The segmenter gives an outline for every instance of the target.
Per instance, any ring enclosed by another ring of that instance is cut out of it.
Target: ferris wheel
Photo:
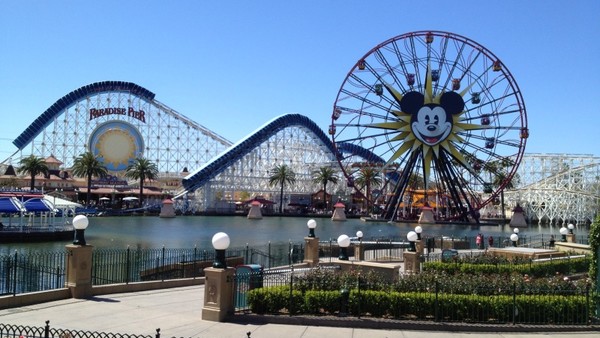
[[[350,147],[363,149],[373,155],[378,161],[367,161],[356,158],[351,154],[338,150],[338,162],[348,182],[367,202],[369,211],[380,212],[388,221],[407,216],[416,207],[432,207],[442,217],[467,221],[478,220],[478,210],[489,203],[496,201],[501,191],[515,179],[515,173],[523,155],[529,133],[524,102],[516,82],[501,60],[484,47],[465,37],[441,31],[420,31],[397,36],[378,45],[357,61],[344,80],[335,101],[329,133],[337,150]]]

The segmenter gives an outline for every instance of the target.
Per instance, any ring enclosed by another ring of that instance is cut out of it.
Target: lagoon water
[[[302,243],[308,232],[306,224],[310,217],[267,217],[257,220],[250,220],[243,216],[180,216],[173,218],[162,218],[155,216],[133,216],[129,217],[89,217],[89,228],[84,232],[87,243],[97,248],[125,248],[129,246],[133,248],[192,248],[196,246],[203,249],[212,248],[211,239],[216,232],[226,232],[231,238],[231,247],[254,246],[262,246],[268,243],[279,244],[291,242]],[[336,240],[339,235],[346,234],[353,237],[359,229],[364,233],[364,240],[379,239],[390,239],[403,240],[409,232],[418,224],[378,222],[365,222],[358,219],[349,219],[345,221],[333,221],[329,218],[317,218],[316,236],[323,240]],[[507,238],[514,230],[507,225],[484,225],[478,226],[451,224],[422,224],[423,236],[445,236],[459,238],[474,238],[479,232],[487,236]],[[63,248],[69,241],[0,244],[0,254],[6,254],[16,251],[57,250]],[[559,238],[558,226],[534,225],[527,228],[520,228],[520,236],[551,235]],[[587,229],[581,229],[581,233],[587,233]]]

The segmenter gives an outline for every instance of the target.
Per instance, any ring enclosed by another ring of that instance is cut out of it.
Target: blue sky
[[[64,1],[0,0],[0,162],[17,149],[11,143],[30,123],[62,96],[82,86],[98,81],[117,80],[133,82],[155,93],[156,99],[233,142],[247,135],[272,118],[285,113],[299,113],[309,117],[325,130],[330,122],[332,107],[343,80],[356,61],[384,40],[412,31],[441,30],[465,36],[484,46],[500,58],[515,78],[522,92],[527,110],[530,133],[526,153],[560,153],[600,155],[597,145],[599,136],[597,124],[600,108],[597,82],[600,76],[600,0],[563,1],[549,0],[541,1],[506,0],[500,1],[230,1]]]

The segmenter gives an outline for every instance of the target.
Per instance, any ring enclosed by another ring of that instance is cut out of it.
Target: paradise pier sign
[[[145,116],[146,114],[144,110],[135,110],[132,106],[127,108],[99,108],[101,109],[93,108],[89,109],[89,121],[99,117],[110,115],[125,115],[136,119],[142,122],[146,122]]]

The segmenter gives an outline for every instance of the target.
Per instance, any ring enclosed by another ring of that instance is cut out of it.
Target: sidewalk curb
[[[429,321],[421,321],[386,319],[362,317],[306,316],[266,315],[244,314],[235,314],[227,317],[226,321],[231,323],[260,325],[269,324],[297,325],[308,326],[320,326],[369,329],[400,330],[438,331],[455,332],[487,332],[491,333],[502,332],[521,332],[525,333],[556,332],[593,332],[600,331],[600,326],[596,325],[589,325],[585,326],[579,325],[553,325],[495,324],[441,323]]]

